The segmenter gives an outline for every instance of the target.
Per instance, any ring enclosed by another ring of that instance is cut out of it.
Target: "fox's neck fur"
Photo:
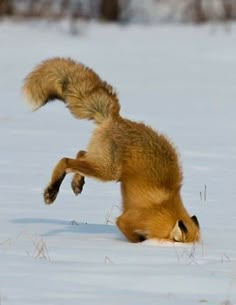
[[[157,218],[167,219],[172,219],[171,223],[172,227],[174,225],[177,219],[181,219],[186,222],[190,217],[189,213],[188,213],[183,204],[182,199],[180,193],[180,189],[170,194],[163,190],[163,191],[156,188],[151,189],[147,186],[137,183],[132,184],[132,186],[129,182],[121,181],[121,187],[123,210],[125,211],[129,209],[152,209],[155,214]]]

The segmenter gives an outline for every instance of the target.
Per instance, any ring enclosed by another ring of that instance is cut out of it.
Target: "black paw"
[[[77,195],[81,193],[83,189],[84,183],[85,185],[85,180],[83,176],[81,176],[80,179],[74,178],[71,182],[71,187],[75,195]]]
[[[44,194],[44,200],[46,204],[52,204],[55,200],[59,191],[59,188],[49,186],[45,189]]]

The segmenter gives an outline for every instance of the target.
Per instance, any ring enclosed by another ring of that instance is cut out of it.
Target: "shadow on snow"
[[[42,234],[42,236],[51,236],[62,233],[66,233],[70,232],[74,233],[95,234],[116,234],[119,236],[118,230],[116,226],[112,225],[104,224],[95,224],[81,223],[74,220],[70,221],[63,220],[59,219],[53,219],[33,218],[19,218],[11,220],[13,223],[24,224],[39,224],[58,225],[63,226],[62,228],[54,229]]]

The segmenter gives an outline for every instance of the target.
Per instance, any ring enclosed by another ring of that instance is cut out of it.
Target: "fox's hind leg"
[[[86,153],[85,151],[80,151],[77,155],[76,159],[64,158],[60,160],[54,169],[52,175],[51,180],[44,192],[44,200],[46,204],[50,204],[54,202],[56,198],[60,188],[61,184],[63,181],[67,173],[75,173],[75,176],[72,181],[72,188],[75,193],[78,194],[81,192],[84,184],[84,175],[82,174],[83,170],[84,164],[83,160]],[[86,171],[86,166],[85,169]]]
[[[75,175],[74,173],[71,183],[71,187],[75,195],[77,195],[81,193],[83,189],[83,187],[85,183],[85,177],[82,175],[78,173],[76,173]],[[86,152],[84,151],[79,151],[77,154],[76,159],[80,159],[78,158],[85,156]]]
[[[73,177],[71,183],[71,187],[75,195],[79,195],[82,192],[84,184],[85,184],[85,177],[81,175],[76,173]]]
[[[44,192],[44,200],[46,204],[50,204],[54,202],[59,191],[60,186],[64,178],[67,173],[72,173],[79,174],[81,177],[81,180],[79,176],[80,190],[83,183],[83,176],[93,177],[103,181],[107,181],[118,180],[119,176],[119,172],[110,171],[110,166],[104,165],[104,162],[100,159],[93,158],[89,158],[86,152],[80,153],[77,159],[64,158],[60,160],[54,169],[52,175],[51,180]]]

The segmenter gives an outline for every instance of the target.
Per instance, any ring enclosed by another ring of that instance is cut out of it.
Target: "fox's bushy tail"
[[[70,59],[58,58],[53,58],[43,62],[32,71],[26,78],[23,87],[23,92],[27,101],[33,110],[36,110],[50,101],[58,99],[64,102],[75,117],[83,119],[91,119],[98,123],[100,123],[110,117],[115,117],[119,115],[120,108],[117,95],[112,87],[104,81],[92,70],[80,63],[78,63]]]

